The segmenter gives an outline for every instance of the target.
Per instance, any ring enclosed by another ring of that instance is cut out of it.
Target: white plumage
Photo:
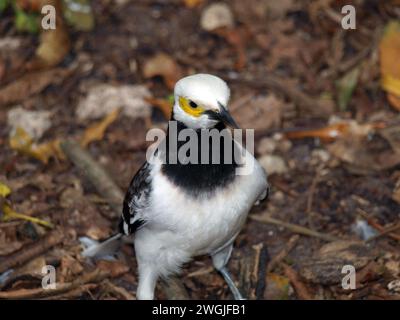
[[[141,278],[137,294],[139,299],[153,299],[155,282],[158,276],[167,276],[178,271],[181,266],[195,256],[207,254],[215,255],[217,269],[224,267],[229,257],[232,243],[240,231],[251,208],[256,201],[265,197],[267,182],[265,172],[255,160],[251,175],[238,175],[229,186],[218,191],[210,197],[206,194],[195,199],[186,194],[161,174],[161,162],[155,164],[151,169],[153,184],[153,190],[150,197],[150,205],[146,211],[147,224],[136,232],[134,241],[137,259],[140,267],[139,274]],[[247,163],[252,162],[252,155],[246,152]],[[216,255],[226,248],[228,248],[221,256]]]
[[[268,186],[265,172],[252,155],[237,144],[243,150],[241,163],[247,168],[245,175],[236,175],[227,182],[209,192],[205,190],[192,193],[169,178],[163,170],[163,163],[158,152],[137,174],[132,181],[127,194],[123,219],[123,230],[125,234],[134,233],[134,243],[139,271],[138,299],[153,299],[156,282],[159,277],[166,277],[179,271],[182,265],[195,256],[207,254],[211,256],[215,267],[224,277],[236,298],[241,298],[240,294],[225,267],[230,257],[233,242],[240,231],[253,204],[266,196]],[[192,129],[212,128],[220,121],[218,117],[210,117],[206,111],[199,116],[194,116],[179,104],[180,96],[195,102],[194,109],[199,105],[205,110],[218,114],[227,113],[226,107],[229,99],[230,91],[225,82],[217,77],[205,74],[198,74],[181,79],[175,86],[175,104],[173,110],[173,119]],[[95,255],[93,249],[89,255]]]

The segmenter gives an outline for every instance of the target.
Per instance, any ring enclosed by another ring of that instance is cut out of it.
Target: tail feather
[[[101,257],[110,256],[117,252],[121,244],[123,235],[120,233],[114,235],[102,242],[99,242],[86,237],[80,238],[81,243],[86,247],[82,253],[82,256],[87,257],[96,258]]]

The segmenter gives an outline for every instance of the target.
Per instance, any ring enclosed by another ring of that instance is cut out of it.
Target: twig
[[[296,234],[291,237],[285,247],[273,258],[272,259],[267,269],[268,273],[272,272],[285,257],[289,254],[296,244],[300,236]]]
[[[86,179],[95,187],[100,196],[104,197],[109,205],[113,209],[113,213],[110,214],[110,218],[114,218],[119,217],[122,211],[122,204],[124,196],[122,192],[109,175],[91,156],[88,152],[80,147],[78,143],[71,141],[61,141],[61,147],[66,156],[68,157],[81,172]]]
[[[110,176],[92,157],[88,152],[82,149],[78,143],[71,141],[65,141],[61,143],[61,147],[66,155],[81,171],[86,179],[95,187],[97,191],[109,204],[113,210],[114,214],[109,218],[114,218],[120,216],[122,209],[123,194],[121,190],[115,183]],[[172,278],[168,280],[168,285],[163,287],[166,295],[170,299],[187,299],[188,295],[182,283],[176,279]]]
[[[381,233],[383,233],[388,236],[396,240],[400,241],[400,235],[394,233],[390,233],[394,230],[392,230],[387,233],[385,232],[386,230],[377,220],[369,216],[369,214],[360,208],[358,208],[357,211],[360,215],[366,219],[368,223],[369,224],[376,229]]]
[[[320,181],[321,174],[320,173],[323,167],[323,166],[324,165],[320,166],[315,170],[317,171],[313,179],[308,193],[307,200],[306,212],[308,219],[308,224],[310,228],[314,228],[314,225],[312,221],[312,210],[314,199],[314,197],[318,184]]]
[[[311,300],[313,299],[311,294],[310,294],[308,289],[303,282],[300,281],[295,270],[288,265],[287,264],[283,264],[284,272],[287,277],[292,284],[299,298],[303,300]]]
[[[262,244],[257,245],[256,249],[257,253],[256,266],[255,272],[257,273],[257,279],[255,291],[256,299],[259,300],[264,299],[264,293],[266,285],[266,283],[267,265],[270,259],[270,257],[267,248],[264,244],[260,243]]]
[[[62,294],[71,290],[76,289],[86,284],[91,283],[97,283],[105,279],[111,275],[110,273],[103,270],[96,269],[95,271],[85,274],[72,282],[68,283],[57,284],[56,288],[54,289],[34,288],[36,289],[22,289],[11,291],[4,292],[0,292],[0,299],[22,299],[43,298]]]
[[[290,187],[286,184],[278,179],[277,176],[271,176],[271,178],[269,178],[269,181],[272,185],[274,187],[289,195],[289,196],[293,198],[297,198],[299,195],[299,194],[296,190],[290,189]]]
[[[303,235],[315,237],[327,241],[336,241],[341,239],[331,235],[318,232],[305,227],[282,221],[279,220],[268,216],[266,215],[262,215],[264,216],[250,216],[250,218],[257,221],[276,225],[281,226],[295,233],[301,234]]]
[[[126,300],[135,300],[135,297],[122,287],[117,286],[112,283],[111,281],[107,280],[106,279],[105,284],[107,290],[121,297]]]
[[[265,281],[267,265],[269,258],[268,252],[266,247],[263,243],[259,243],[261,244],[254,245],[250,251],[246,250],[243,256],[240,260],[240,277],[239,286],[241,290],[245,295],[248,299],[264,299]]]
[[[379,238],[386,235],[389,235],[391,232],[396,231],[400,229],[400,224],[396,224],[396,225],[385,228],[378,234],[366,240],[366,242],[370,242]],[[397,234],[392,234],[392,238],[393,236],[397,236]]]
[[[91,289],[92,290],[96,289],[100,284],[98,283],[92,283],[84,285],[66,292],[61,294],[47,297],[43,298],[43,300],[54,300],[73,299],[80,298],[82,297],[84,293],[89,293]]]
[[[6,271],[11,268],[20,266],[37,256],[45,252],[60,243],[63,239],[63,235],[61,231],[53,231],[45,237],[34,243],[33,244],[23,248],[16,252],[8,256],[0,262],[0,274]]]
[[[211,273],[212,272],[215,270],[214,267],[209,267],[205,268],[202,268],[193,272],[189,273],[187,276],[188,278],[193,277],[195,277]]]

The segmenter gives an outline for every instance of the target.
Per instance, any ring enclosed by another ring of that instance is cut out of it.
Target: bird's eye
[[[189,103],[190,107],[195,108],[199,107],[198,106],[196,103],[190,100]]]

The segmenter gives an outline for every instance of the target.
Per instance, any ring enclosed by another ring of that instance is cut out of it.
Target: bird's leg
[[[225,247],[212,255],[212,259],[214,267],[220,272],[228,286],[233,295],[235,300],[245,300],[236,286],[229,272],[226,267],[226,265],[230,257],[232,249],[232,244],[230,244]]]
[[[138,300],[154,300],[154,293],[156,284],[158,277],[157,272],[153,266],[146,264],[142,264],[138,261],[139,263],[138,267],[139,275],[139,281],[136,296]]]
[[[238,289],[233,280],[229,272],[226,267],[221,268],[223,269],[217,270],[220,272],[228,286],[230,290],[233,295],[235,300],[245,300]]]

